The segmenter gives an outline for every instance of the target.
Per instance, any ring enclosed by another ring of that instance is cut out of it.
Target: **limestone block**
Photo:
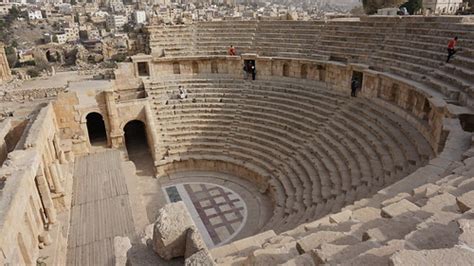
[[[398,266],[413,265],[470,265],[474,260],[474,254],[471,250],[459,247],[452,247],[454,248],[445,249],[423,250],[419,251],[413,250],[403,250],[396,253],[390,257],[390,265]]]
[[[396,203],[394,203],[383,208],[381,213],[383,217],[391,218],[397,216],[406,212],[413,212],[419,210],[420,208],[406,199],[404,199]]]
[[[416,196],[426,197],[430,197],[436,194],[440,188],[439,186],[431,183],[428,183],[417,188],[413,189],[413,195]]]
[[[198,252],[203,249],[206,249],[206,246],[200,234],[195,226],[189,228],[187,232],[186,243],[185,253],[184,257],[187,258]]]
[[[407,193],[403,192],[405,193],[400,193],[395,196],[396,197],[390,198],[382,202],[382,206],[387,206],[397,202],[403,199],[405,199],[411,197],[411,195]]]
[[[381,246],[375,242],[370,241],[366,241],[360,243],[356,245],[342,245],[324,244],[319,248],[311,251],[311,255],[313,259],[317,265],[322,264],[338,264],[353,258],[371,249]]]
[[[347,210],[340,212],[329,216],[329,221],[332,223],[339,223],[347,221],[351,218],[352,212],[353,211]]]
[[[127,265],[127,253],[128,251],[132,246],[129,238],[127,237],[116,236],[114,239],[114,247],[115,265],[118,266],[123,266]]]
[[[198,252],[185,259],[185,266],[212,266],[216,265],[216,264],[212,258],[210,253],[205,249],[203,249]]]
[[[473,207],[474,209],[474,191],[470,191],[470,192],[465,193],[459,197],[456,198],[456,201],[459,208],[463,213],[472,209]]]
[[[180,201],[175,203],[168,204],[159,210],[157,219],[154,225],[153,238],[153,247],[156,253],[165,260],[169,260],[176,257],[180,257],[185,255],[186,241],[188,228],[194,226],[193,222],[188,212],[184,203]]]
[[[377,219],[381,218],[380,211],[381,210],[376,208],[370,207],[365,207],[353,211],[352,214],[352,219],[363,223]]]
[[[319,231],[309,235],[302,238],[297,241],[296,248],[300,254],[309,253],[313,249],[317,248],[324,243],[329,243],[333,242],[337,240],[344,240],[344,244],[353,244],[359,242],[357,239],[349,235],[347,235],[341,232],[329,231]],[[338,241],[341,242],[343,241]],[[341,244],[343,243],[338,243]]]
[[[287,247],[284,246],[280,248],[274,248],[258,249],[251,253],[251,254],[244,263],[244,265],[276,265],[287,261],[299,255],[295,247]]]
[[[278,265],[287,266],[312,266],[316,265],[313,260],[310,254],[302,254],[284,263]]]
[[[470,247],[470,248],[474,248],[474,221],[471,219],[459,219],[458,222],[459,227],[462,233],[459,237],[459,242],[464,244]]]

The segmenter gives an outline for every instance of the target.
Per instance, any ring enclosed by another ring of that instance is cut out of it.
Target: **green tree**
[[[409,13],[410,14],[412,15],[417,13],[418,11],[422,9],[422,0],[409,0],[409,1],[400,6],[401,7],[405,7]]]

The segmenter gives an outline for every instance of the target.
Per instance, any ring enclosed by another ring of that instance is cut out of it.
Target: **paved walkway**
[[[119,151],[113,150],[107,150],[102,152],[78,158],[76,164],[74,176],[74,186],[72,202],[71,224],[68,243],[67,265],[114,265],[113,246],[113,240],[115,236],[126,236],[133,237],[134,227],[128,192],[124,173],[121,165],[122,159]]]

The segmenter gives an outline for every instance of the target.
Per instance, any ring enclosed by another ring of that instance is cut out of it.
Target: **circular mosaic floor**
[[[250,182],[241,179],[227,174],[198,171],[183,172],[176,173],[169,177],[169,181],[162,185],[162,189],[168,202],[183,201],[186,206],[208,247],[211,248],[223,245],[229,242],[257,233],[266,221],[271,211],[271,204],[265,195],[260,194]]]

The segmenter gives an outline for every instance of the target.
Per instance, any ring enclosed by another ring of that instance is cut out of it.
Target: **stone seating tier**
[[[149,45],[153,47],[160,47],[165,50],[165,56],[216,55],[225,55],[229,45],[233,43],[239,53],[256,53],[263,56],[269,56],[299,58],[310,58],[326,60],[330,57],[346,58],[351,62],[367,64],[406,78],[414,78],[415,81],[423,83],[444,94],[449,101],[458,104],[464,105],[471,101],[474,85],[472,80],[474,64],[474,27],[470,23],[459,24],[465,22],[473,22],[468,18],[412,18],[390,19],[377,17],[368,19],[362,18],[358,21],[282,21],[245,21],[203,22],[189,26],[151,28],[150,32],[158,34],[158,38]],[[447,41],[455,35],[460,36],[459,45],[462,49],[449,64],[441,65],[445,61]],[[160,35],[162,31],[170,35]],[[184,32],[189,35],[177,35]],[[229,25],[236,25],[235,29]]]
[[[425,163],[433,154],[424,138],[404,120],[396,115],[376,107],[361,99],[350,101],[343,95],[304,85],[274,81],[259,81],[242,83],[231,79],[210,80],[204,79],[180,79],[164,81],[155,81],[147,85],[146,90],[153,102],[161,138],[159,150],[162,155],[157,167],[163,167],[174,162],[190,159],[201,159],[233,162],[270,178],[269,184],[275,201],[274,215],[266,227],[281,231],[289,229],[302,222],[313,220],[376,191],[408,174]],[[186,87],[189,98],[181,100],[177,98],[177,84]]]

